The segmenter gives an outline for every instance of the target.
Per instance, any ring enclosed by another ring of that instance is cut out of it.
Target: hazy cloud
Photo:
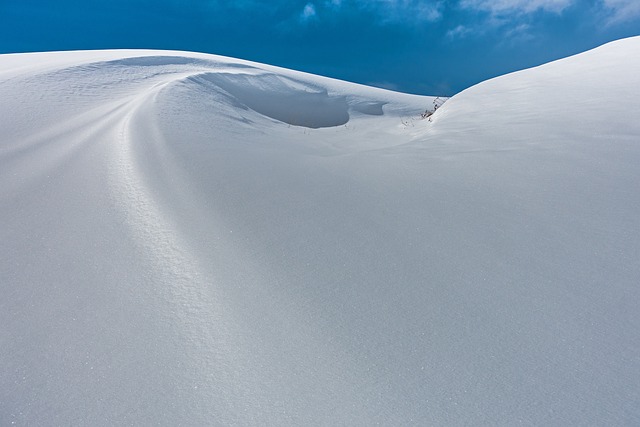
[[[345,8],[353,8],[372,13],[378,17],[380,22],[387,23],[403,22],[407,23],[428,22],[433,22],[442,18],[444,4],[444,0],[327,0],[324,5],[336,11]]]
[[[499,31],[503,38],[502,43],[510,44],[526,42],[535,38],[532,22],[536,22],[534,13],[541,12],[560,14],[575,3],[582,0],[460,0],[460,6],[464,9],[485,12],[489,15],[485,20],[477,20],[471,26],[475,31],[484,26]],[[465,29],[454,28],[448,36],[453,39],[457,36],[465,36]]]
[[[461,0],[460,5],[464,8],[485,11],[497,16],[502,15],[522,15],[532,13],[540,10],[559,14],[569,7],[581,1],[582,0]],[[600,0],[596,3],[599,4],[608,16],[608,23],[616,23],[625,21],[629,21],[640,18],[640,0]]]
[[[474,9],[485,11],[495,15],[512,14],[526,14],[541,10],[556,13],[560,13],[565,9],[573,4],[576,0],[461,0],[461,6],[465,8]],[[638,0],[629,0],[633,2]]]
[[[608,21],[609,24],[613,24],[621,22],[633,20],[640,17],[640,0],[603,0],[603,4],[610,14]]]
[[[458,26],[448,31],[447,30],[446,37],[451,40],[465,38],[468,34],[472,32],[473,31],[469,28],[463,25],[458,25]]]
[[[312,3],[307,3],[303,9],[303,10],[300,15],[300,19],[305,22],[315,17],[316,17],[317,13],[315,5]]]
[[[535,38],[531,31],[531,25],[526,23],[520,23],[514,27],[507,29],[504,34],[503,38],[502,43],[509,45],[515,45],[526,42]]]
[[[380,14],[384,21],[434,22],[442,18],[443,8],[443,1],[438,1],[392,0],[359,0],[358,2],[363,7],[374,8]]]

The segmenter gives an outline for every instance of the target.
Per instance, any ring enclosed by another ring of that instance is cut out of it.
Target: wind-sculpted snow
[[[273,74],[212,73],[199,76],[209,84],[204,87],[205,92],[217,89],[226,94],[234,100],[238,106],[248,108],[266,116],[288,124],[313,128],[329,127],[343,125],[349,121],[348,105],[344,96],[328,96],[326,89],[319,89]]]
[[[449,99],[429,120],[419,118],[435,98],[400,94],[240,60],[187,52],[141,51],[62,52],[0,56],[0,402],[0,425],[375,425],[634,425],[640,423],[640,286],[640,106],[636,90],[640,85],[640,38],[619,41],[578,56],[484,82]]]

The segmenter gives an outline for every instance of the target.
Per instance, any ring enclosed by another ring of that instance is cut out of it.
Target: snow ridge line
[[[192,398],[196,413],[209,414],[202,420],[210,422],[216,416],[211,405],[211,399],[216,399],[219,405],[231,408],[243,400],[231,393],[218,393],[210,387],[223,388],[239,384],[233,377],[239,371],[235,363],[234,346],[230,344],[232,335],[228,321],[224,321],[221,303],[216,297],[212,278],[205,273],[170,219],[145,183],[145,175],[138,166],[134,146],[144,149],[144,145],[157,143],[163,138],[151,117],[157,96],[166,86],[181,78],[172,78],[144,91],[127,103],[119,125],[114,151],[112,191],[134,239],[149,267],[149,282],[170,308],[165,313],[170,318],[166,324],[173,326],[181,356],[186,359],[184,365],[198,368],[186,374],[181,372],[181,379],[188,378],[187,383],[179,385],[185,393],[198,395]],[[136,134],[153,136],[152,140],[138,138]],[[219,402],[222,395],[226,402]]]

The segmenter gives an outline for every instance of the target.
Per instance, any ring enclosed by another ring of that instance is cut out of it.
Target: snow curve
[[[640,282],[640,196],[638,100],[631,88],[640,87],[640,37],[620,41],[574,57],[484,82],[451,98],[428,120],[419,117],[435,98],[401,94],[246,61],[195,53],[163,51],[96,51],[0,55],[0,275],[0,424],[333,425],[499,425],[636,424],[639,419]]]

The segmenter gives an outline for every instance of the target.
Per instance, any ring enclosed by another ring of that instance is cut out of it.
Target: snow
[[[566,59],[483,82],[447,100],[429,120],[419,118],[436,98],[402,94],[231,58],[175,51],[87,51],[0,55],[0,425],[375,425],[635,425],[640,423],[640,106],[640,38],[630,38]]]

